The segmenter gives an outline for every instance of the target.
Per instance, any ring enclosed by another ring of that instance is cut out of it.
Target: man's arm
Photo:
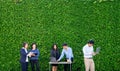
[[[94,52],[94,49],[92,49],[92,55],[95,56],[98,53]],[[93,48],[93,47],[92,47]]]
[[[60,58],[56,61],[59,61],[63,58],[64,54],[64,50],[63,48]]]

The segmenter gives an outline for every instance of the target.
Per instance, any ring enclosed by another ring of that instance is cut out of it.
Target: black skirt
[[[58,66],[58,64],[52,64],[52,66]]]

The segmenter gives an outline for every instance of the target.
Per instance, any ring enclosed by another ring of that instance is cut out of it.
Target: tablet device
[[[101,48],[102,47],[97,47],[96,49],[96,53],[99,53]]]

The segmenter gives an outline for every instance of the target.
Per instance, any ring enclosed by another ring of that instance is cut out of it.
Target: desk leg
[[[50,64],[49,65],[49,71],[51,71]]]
[[[71,71],[71,63],[70,65],[70,71]]]

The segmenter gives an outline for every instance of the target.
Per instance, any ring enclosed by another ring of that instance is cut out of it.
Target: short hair
[[[68,46],[65,42],[62,46]]]
[[[27,44],[29,43],[25,42],[24,41],[23,46],[24,48],[26,44]]]
[[[94,44],[94,41],[93,40],[89,40],[88,43],[90,44]]]

